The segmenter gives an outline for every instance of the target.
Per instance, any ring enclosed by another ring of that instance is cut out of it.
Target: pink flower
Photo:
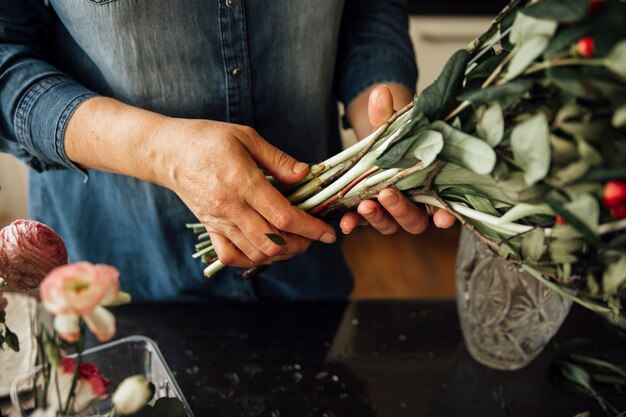
[[[33,289],[37,287],[46,274],[56,267],[67,263],[68,259],[67,251],[64,242],[54,230],[42,223],[30,220],[17,220],[0,231],[0,277],[4,278],[11,287],[22,290]]]
[[[82,362],[80,366],[79,375],[75,391],[75,396],[73,402],[73,413],[79,413],[85,410],[96,401],[106,398],[108,395],[107,387],[111,382],[100,374],[98,368],[90,363]],[[59,372],[53,372],[52,375],[51,385],[48,394],[48,407],[54,410],[62,411],[68,396],[71,386],[74,373],[76,369],[76,361],[67,357],[62,357]],[[57,386],[58,390],[59,396],[57,393]]]
[[[59,267],[51,271],[41,283],[40,291],[43,305],[51,313],[55,315],[54,324],[55,329],[61,338],[71,343],[77,341],[80,335],[79,324],[79,318],[83,318],[87,325],[100,341],[109,341],[115,334],[115,316],[102,306],[120,305],[131,300],[128,294],[120,291],[119,280],[119,271],[111,266],[100,264],[94,265],[87,262],[78,263]]]

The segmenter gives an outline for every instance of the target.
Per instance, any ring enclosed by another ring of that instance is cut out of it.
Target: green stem
[[[604,66],[605,64],[604,60],[599,59],[567,58],[566,59],[562,59],[546,61],[541,62],[529,68],[524,71],[523,75],[528,75],[549,69],[549,68],[567,66]]]
[[[85,327],[81,318],[80,320],[80,336],[77,345],[77,352],[76,365],[67,399],[64,410],[63,414],[68,415],[69,410],[75,396],[75,392],[79,377],[80,377],[80,372],[82,361],[82,355],[84,347]]]
[[[599,359],[578,354],[572,353],[570,357],[580,362],[609,370],[621,376],[622,378],[626,378],[626,370],[623,369],[609,362]]]
[[[513,0],[501,10],[491,24],[488,30],[477,38],[472,41],[466,48],[467,52],[471,55],[474,55],[477,51],[481,49],[485,42],[486,42],[494,36],[500,28],[500,24],[512,13],[515,12],[520,5],[524,0]]]

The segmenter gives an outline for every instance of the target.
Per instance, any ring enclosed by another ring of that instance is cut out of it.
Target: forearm
[[[377,86],[372,86],[358,95],[348,106],[346,110],[346,115],[358,138],[363,138],[373,131],[373,127],[368,116],[368,106],[370,93]],[[402,84],[394,83],[387,84],[393,98],[394,110],[399,110],[409,103],[413,98],[412,92]]]
[[[134,107],[113,99],[104,97],[95,97],[86,101],[78,107],[69,120],[64,136],[64,150],[70,160],[85,169],[95,169],[135,177],[149,182],[162,183],[161,179],[155,170],[160,155],[157,151],[157,133],[168,117],[152,112]]]

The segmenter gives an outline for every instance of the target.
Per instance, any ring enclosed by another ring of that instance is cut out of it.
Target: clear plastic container
[[[187,417],[195,417],[155,342],[144,336],[130,336],[86,350],[83,354],[83,360],[93,364],[99,368],[101,375],[111,380],[109,388],[110,393],[114,392],[118,385],[128,376],[140,374],[145,376],[156,388],[155,398],[170,397],[178,398],[183,404],[187,412]],[[42,367],[38,366],[20,375],[13,381],[10,392],[11,401],[13,406],[20,416],[27,417],[34,407],[34,393],[35,384]],[[83,412],[81,416],[99,415],[109,413],[111,406],[110,398],[92,405],[89,409]]]

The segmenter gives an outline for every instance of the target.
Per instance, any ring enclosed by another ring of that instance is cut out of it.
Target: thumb
[[[368,106],[368,112],[369,120],[373,128],[376,128],[384,124],[394,113],[393,104],[393,97],[389,88],[385,85],[379,85],[372,90],[369,97]]]
[[[271,175],[283,184],[290,184],[299,182],[309,173],[309,165],[305,163],[300,162],[272,145],[255,133],[246,137],[241,141],[257,164],[263,168]]]

